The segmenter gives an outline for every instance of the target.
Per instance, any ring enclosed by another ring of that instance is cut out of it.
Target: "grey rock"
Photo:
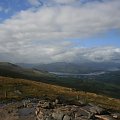
[[[90,112],[96,114],[102,114],[105,110],[103,108],[96,106],[94,106],[90,108]]]
[[[32,108],[23,108],[18,110],[18,114],[21,116],[27,116],[34,113],[34,109]]]
[[[59,102],[58,98],[57,100],[56,98],[55,103],[58,104]]]
[[[95,117],[101,120],[116,120],[114,118],[108,115],[95,115]]]
[[[45,119],[47,120],[55,120],[50,116]]]
[[[52,116],[54,119],[59,120],[63,120],[64,114],[63,112],[56,112],[58,113],[53,113]]]
[[[43,103],[41,107],[47,109],[52,109],[53,107],[51,103],[49,102],[45,102],[44,105]]]
[[[83,106],[84,105],[86,105],[84,104],[86,103],[81,100],[78,101],[79,105]]]
[[[37,116],[36,115],[37,119],[38,120],[43,120],[44,116],[44,113],[40,111],[39,112]]]
[[[63,120],[71,120],[71,117],[67,115],[66,114],[63,118]]]
[[[45,101],[43,102],[41,102],[39,107],[36,107],[36,115],[38,119],[39,120],[113,120],[117,119],[119,120],[119,115],[120,115],[119,113],[115,113],[110,115],[106,114],[110,112],[108,112],[104,109],[100,107],[93,104],[89,104],[82,106],[74,104],[74,105],[72,104],[62,105],[62,103],[58,103],[58,101],[55,101],[53,105],[53,102],[49,102]]]
[[[90,117],[89,116],[89,112],[85,110],[80,108],[81,109],[77,109],[79,110],[75,113],[75,118],[82,116]]]

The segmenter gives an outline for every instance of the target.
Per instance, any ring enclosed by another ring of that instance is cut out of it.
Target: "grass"
[[[14,99],[19,100],[30,97],[34,97],[39,98],[46,97],[46,96],[51,99],[55,98],[60,95],[61,95],[69,99],[72,99],[77,100],[79,96],[79,99],[84,101],[85,102],[92,102],[99,105],[109,109],[117,110],[120,111],[120,99],[110,98],[105,96],[99,95],[92,93],[80,91],[76,91],[70,88],[63,87],[55,85],[45,84],[47,83],[38,82],[22,79],[13,78],[5,77],[0,77],[0,101],[7,100],[9,100]]]

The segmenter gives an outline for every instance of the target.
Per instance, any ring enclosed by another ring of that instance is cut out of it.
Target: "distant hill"
[[[32,69],[24,68],[14,64],[6,62],[0,62],[0,75],[3,76],[9,77],[20,78],[30,79],[35,80],[39,80],[43,78],[46,79],[44,78],[48,78],[53,75],[51,74],[49,74],[49,73],[45,71],[41,71],[36,69]]]
[[[120,63],[110,63],[102,62],[104,63],[92,62],[81,63],[77,64],[73,63],[59,62],[55,62],[57,63],[42,64],[37,65],[35,63],[32,67],[36,68],[40,70],[43,70],[51,72],[56,72],[71,73],[89,73],[93,72],[106,71],[115,71],[119,69],[120,69]]]
[[[15,64],[24,68],[34,68],[34,66],[38,66],[40,64],[34,64],[30,63],[32,64],[28,63],[17,63]]]

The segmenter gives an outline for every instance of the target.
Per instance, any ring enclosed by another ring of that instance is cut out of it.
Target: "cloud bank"
[[[120,59],[120,48],[111,47],[91,48],[76,47],[76,44],[70,39],[76,39],[89,38],[89,37],[101,34],[113,29],[120,29],[120,13],[119,15],[120,7],[120,0],[107,0],[107,2],[103,2],[101,3],[97,2],[87,3],[83,5],[79,4],[80,5],[70,4],[75,3],[79,0],[52,0],[53,2],[59,4],[63,3],[67,4],[58,6],[54,5],[50,6],[44,6],[37,8],[33,8],[23,11],[21,11],[10,18],[6,20],[0,24],[0,52],[1,56],[0,60],[9,60],[17,62],[25,62],[23,61],[32,62],[45,62],[64,61],[68,61],[72,62],[75,61],[79,62],[80,60],[101,61],[112,61],[113,58]],[[35,6],[39,5],[41,1],[37,0],[29,0],[30,3]]]

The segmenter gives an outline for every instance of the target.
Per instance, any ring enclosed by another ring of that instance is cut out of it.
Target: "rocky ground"
[[[58,99],[54,100],[55,101],[43,100],[39,100],[33,99],[35,100],[24,100],[20,102],[15,102],[4,104],[0,104],[0,120],[120,120],[120,113],[107,110],[99,106],[95,105],[91,103],[85,104],[83,102],[79,101],[77,103],[67,102],[68,103],[62,102]]]

